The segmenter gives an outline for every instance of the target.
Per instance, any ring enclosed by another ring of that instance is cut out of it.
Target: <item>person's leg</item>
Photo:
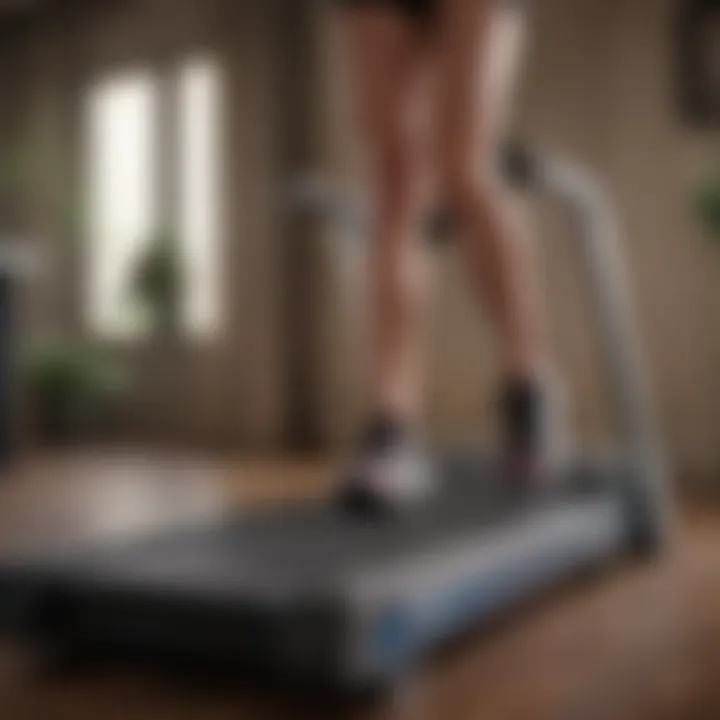
[[[499,172],[498,155],[514,81],[514,65],[522,43],[515,11],[507,9],[499,0],[437,0],[439,13],[440,112],[439,168],[442,191],[461,236],[476,283],[501,339],[508,373],[524,378],[535,373],[544,353],[538,297],[534,290],[535,283],[524,236],[508,190]]]
[[[499,162],[500,141],[504,139],[518,62],[523,46],[523,15],[509,0],[438,0],[440,85],[439,168],[441,187],[453,221],[460,234],[476,285],[502,342],[506,378],[503,393],[507,445],[511,455],[521,456],[521,467],[535,468],[542,452],[544,461],[548,444],[546,411],[550,403],[541,377],[548,363],[542,300],[520,214],[514,209],[514,198],[501,177]]]
[[[343,14],[343,25],[349,53],[360,127],[367,152],[374,211],[368,243],[367,266],[367,293],[371,336],[371,378],[370,417],[361,440],[360,457],[350,472],[353,493],[358,486],[365,498],[368,490],[382,501],[382,494],[393,495],[414,484],[407,471],[419,465],[408,461],[406,442],[419,416],[422,390],[420,338],[424,312],[425,271],[423,247],[416,236],[423,197],[426,191],[424,152],[426,134],[422,123],[426,76],[426,36],[423,26],[399,4],[390,2],[356,3]],[[393,463],[393,469],[404,468],[396,473],[387,469],[402,453],[403,463]]]
[[[423,134],[420,121],[423,90],[424,44],[417,22],[388,3],[367,3],[345,13],[344,23],[351,63],[360,130],[367,157],[374,211],[368,245],[366,276],[371,330],[371,407],[373,411],[387,414],[413,422],[419,411],[420,397],[419,356],[416,345],[424,295],[424,256],[415,234],[423,186]]]

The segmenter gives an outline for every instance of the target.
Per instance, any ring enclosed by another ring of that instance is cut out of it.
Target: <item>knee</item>
[[[486,162],[473,151],[469,150],[452,148],[442,152],[439,161],[438,174],[442,194],[448,207],[455,212],[460,212],[470,204],[476,206],[480,204],[491,204],[496,196],[499,180],[490,163]]]
[[[370,168],[376,190],[383,196],[393,195],[404,192],[411,186],[418,163],[418,147],[413,134],[403,121],[401,113],[384,112],[365,118],[365,134],[368,141]]]
[[[391,130],[382,135],[376,144],[374,169],[378,191],[384,196],[403,197],[411,194],[417,174],[418,158],[412,142],[403,132]]]

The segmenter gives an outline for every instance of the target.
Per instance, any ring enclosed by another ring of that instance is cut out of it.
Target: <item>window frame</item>
[[[227,140],[225,117],[226,74],[221,54],[215,49],[194,47],[164,58],[112,63],[87,75],[76,93],[77,132],[74,142],[77,150],[79,183],[83,191],[83,207],[76,235],[83,239],[74,265],[77,271],[76,296],[79,326],[95,341],[122,349],[138,348],[148,344],[153,338],[152,332],[143,331],[127,336],[112,329],[94,327],[92,321],[92,311],[89,307],[92,258],[87,246],[92,242],[88,193],[90,158],[88,101],[94,89],[117,78],[146,74],[153,80],[157,93],[154,116],[151,121],[155,128],[155,158],[151,165],[155,171],[152,180],[155,202],[154,214],[155,226],[151,233],[167,230],[178,244],[182,253],[180,203],[183,180],[180,176],[183,152],[180,133],[181,79],[184,69],[196,62],[210,61],[217,70],[218,93],[216,113],[219,135],[214,153],[217,158],[214,182],[217,196],[214,223],[216,227],[213,251],[215,268],[214,315],[209,328],[194,332],[188,317],[188,298],[182,298],[180,305],[181,315],[175,345],[191,349],[205,347],[216,342],[225,329],[225,306],[224,275],[222,271],[225,244],[226,194],[225,169],[222,161]]]

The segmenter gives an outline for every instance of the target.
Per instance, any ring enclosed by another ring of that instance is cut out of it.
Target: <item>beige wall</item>
[[[626,250],[661,428],[675,460],[684,468],[704,473],[720,465],[716,428],[720,425],[720,382],[717,371],[720,353],[716,311],[720,304],[720,258],[695,227],[687,206],[688,190],[707,166],[713,139],[699,136],[680,126],[672,113],[670,0],[629,0],[619,4],[600,0],[548,0],[536,3],[526,72],[516,111],[515,125],[539,146],[571,157],[592,167],[604,179],[620,210],[626,235]],[[438,255],[431,353],[428,418],[435,431],[443,434],[491,429],[492,383],[496,369],[492,335],[474,305],[460,257],[452,250]],[[557,212],[535,206],[535,235],[543,271],[555,353],[570,381],[576,422],[581,436],[605,437],[611,429],[595,350],[593,330],[583,300],[583,282],[568,226]],[[341,303],[330,302],[327,346],[332,349],[336,403],[327,403],[328,426],[339,440],[348,436],[361,408],[361,353],[355,325],[337,310]],[[353,141],[346,128],[347,108],[328,101],[331,113],[328,156],[340,175],[353,176],[358,156],[345,150]],[[328,79],[329,98],[343,97],[342,71],[335,63]],[[346,284],[340,284],[348,305]],[[340,252],[327,249],[330,258]]]

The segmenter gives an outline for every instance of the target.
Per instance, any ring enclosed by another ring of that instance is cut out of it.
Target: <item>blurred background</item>
[[[287,458],[332,456],[351,439],[363,409],[366,365],[359,303],[362,242],[317,217],[297,217],[288,209],[284,187],[300,174],[316,169],[341,183],[362,187],[362,150],[353,130],[350,91],[339,36],[334,32],[327,2],[308,0],[0,0],[0,234],[3,257],[0,443],[7,477],[40,459],[94,452],[89,477],[115,464],[109,458],[141,448],[174,456]],[[537,0],[530,14],[529,47],[513,120],[515,132],[534,146],[585,165],[600,178],[617,206],[658,421],[679,490],[716,494],[720,484],[720,15],[717,3],[669,0]],[[427,417],[432,432],[443,438],[492,430],[494,339],[473,301],[459,254],[452,246],[436,250]],[[575,424],[581,437],[605,439],[611,430],[595,335],[583,294],[584,280],[566,216],[530,198],[527,207],[542,262],[556,352],[571,389]],[[142,475],[133,464],[126,472],[141,487]],[[50,476],[61,466],[42,465]]]
[[[17,284],[22,313],[17,342],[32,356],[25,367],[35,419],[24,425],[33,443],[68,411],[85,434],[235,451],[328,450],[346,441],[362,408],[364,366],[357,300],[358,246],[324,222],[298,222],[283,205],[282,186],[312,167],[341,182],[361,178],[361,153],[354,132],[342,51],[325,3],[112,1],[19,1],[2,3],[0,62],[3,235],[37,253],[37,269]],[[712,476],[718,466],[720,336],[716,333],[720,262],[716,245],[717,211],[698,201],[702,189],[717,187],[717,123],[688,88],[681,16],[676,1],[628,0],[611,6],[594,0],[548,0],[532,9],[529,53],[514,120],[518,133],[537,147],[584,164],[603,180],[619,210],[653,390],[665,440],[683,476]],[[494,364],[493,340],[471,298],[458,256],[452,249],[436,253],[428,421],[439,434],[481,428],[487,423],[488,391]],[[607,423],[593,334],[585,314],[582,279],[564,217],[539,204],[530,211],[545,271],[557,355],[571,381],[576,419],[582,434],[604,435]],[[74,383],[86,409],[58,408],[58,397],[73,405]],[[708,59],[717,61],[717,42],[709,41]]]

